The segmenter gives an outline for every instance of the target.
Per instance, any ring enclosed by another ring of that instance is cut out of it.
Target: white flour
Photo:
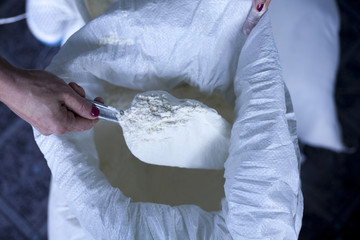
[[[129,45],[127,46],[133,45],[135,44],[134,40],[130,39],[125,39],[118,36],[117,33],[113,32],[112,32],[107,36],[103,37],[99,39],[99,44],[102,45],[124,45],[122,46]]]
[[[147,163],[159,165],[183,167],[188,168],[204,168],[221,169],[227,156],[230,142],[230,124],[224,119],[214,110],[195,100],[183,99],[178,99],[163,91],[151,91],[145,93],[139,94],[135,97],[130,108],[126,110],[124,115],[119,115],[119,122],[123,129],[125,139],[129,148],[134,155],[141,160]]]

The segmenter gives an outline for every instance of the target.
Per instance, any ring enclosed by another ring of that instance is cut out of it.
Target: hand
[[[245,22],[243,26],[243,32],[245,35],[249,35],[252,30],[256,25],[259,21],[265,12],[266,12],[271,1],[272,0],[253,0],[253,5]]]
[[[68,132],[77,132],[87,130],[93,127],[97,121],[97,116],[99,115],[99,111],[95,106],[84,99],[85,95],[85,91],[81,87],[74,83],[66,84],[63,80],[48,72],[36,70],[26,70],[18,69],[12,66],[4,60],[0,58],[0,100],[19,116],[36,128],[42,135],[60,134],[64,134]],[[96,98],[97,101],[103,102],[102,98]]]

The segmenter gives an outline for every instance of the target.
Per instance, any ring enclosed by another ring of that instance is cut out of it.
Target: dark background
[[[335,95],[338,111],[338,115],[343,131],[343,138],[345,143],[354,149],[353,153],[344,154],[335,153],[329,150],[303,146],[302,150],[307,159],[301,170],[302,186],[305,203],[303,223],[300,239],[304,240],[312,239],[323,240],[360,239],[360,153],[359,149],[360,137],[360,38],[360,0],[337,0],[341,14],[341,56]],[[27,239],[47,239],[47,204],[50,176],[50,172],[43,157],[34,141],[31,127],[25,122],[12,113],[6,106],[0,103],[0,240]],[[45,46],[36,40],[29,31],[25,19],[19,22],[6,25],[0,25],[0,55],[16,66],[29,69],[43,69],[47,66],[58,49]],[[25,12],[25,0],[0,0],[0,18],[11,17]]]

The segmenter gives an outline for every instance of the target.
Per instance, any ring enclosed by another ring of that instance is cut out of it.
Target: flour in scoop
[[[227,156],[230,143],[230,124],[215,111],[198,101],[186,99],[178,99],[166,92],[162,91],[151,91],[136,95],[130,108],[125,110],[125,114],[118,116],[119,122],[122,127],[126,143],[133,154],[142,161],[152,164],[190,168],[219,169],[223,168]]]

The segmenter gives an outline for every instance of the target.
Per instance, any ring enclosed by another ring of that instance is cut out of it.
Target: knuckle
[[[76,114],[82,117],[87,118],[87,116],[91,117],[91,109],[90,111],[86,102],[85,103],[82,101],[77,103],[77,107],[74,109],[73,109]]]
[[[47,114],[48,118],[49,116],[50,121],[54,121],[52,122],[56,121],[59,116],[59,113],[55,111],[51,110],[53,109],[48,109]]]
[[[69,90],[68,92],[68,89],[63,89],[61,92],[62,97],[64,100],[69,99],[71,98],[72,94]]]
[[[79,108],[80,112],[84,113],[87,112],[87,104],[86,104],[82,102],[82,104],[81,102]]]
[[[62,135],[66,133],[67,132],[65,127],[62,125],[58,123],[56,124],[55,125],[53,129],[54,134],[58,135]]]

